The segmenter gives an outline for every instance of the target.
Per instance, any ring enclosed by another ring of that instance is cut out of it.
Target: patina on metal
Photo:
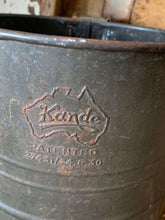
[[[0,175],[0,220],[14,220],[18,219],[27,220],[101,220],[160,220],[163,209],[165,194],[165,177],[164,173],[165,165],[165,55],[165,31],[96,21],[88,21],[76,19],[1,15],[0,20]]]

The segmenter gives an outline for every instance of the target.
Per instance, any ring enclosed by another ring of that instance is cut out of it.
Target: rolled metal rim
[[[153,52],[164,52],[165,50],[165,40],[164,38],[164,42],[151,42],[129,41],[108,40],[96,39],[82,38],[76,37],[72,37],[62,36],[52,35],[42,34],[32,33],[16,30],[12,30],[4,28],[0,28],[0,40],[5,40],[18,41],[33,44],[52,46],[58,47],[69,48],[86,49],[90,49],[108,51],[134,51]],[[146,31],[159,31],[164,33],[165,35],[165,30],[161,30],[152,28],[140,27],[129,25],[125,25],[125,26],[133,28],[140,28]],[[42,16],[17,15],[13,15],[19,17],[31,17],[35,18],[34,17],[50,19],[50,17]],[[0,15],[0,20],[2,16],[12,17],[14,16],[12,15]],[[70,21],[74,23],[75,19],[69,18]],[[82,19],[77,19],[76,17],[76,21],[82,21]],[[67,19],[65,18],[57,18],[60,19]]]

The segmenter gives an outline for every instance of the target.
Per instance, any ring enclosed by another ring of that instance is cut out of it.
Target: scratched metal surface
[[[39,45],[32,43],[19,42],[19,33],[14,33],[18,40],[11,39],[0,41],[0,184],[0,217],[4,220],[39,220],[43,219],[72,220],[96,219],[111,220],[148,220],[160,220],[164,202],[165,180],[164,174],[165,138],[164,134],[165,122],[165,54],[156,52],[152,53],[116,50],[112,51],[86,49],[66,48],[64,44],[60,46]]]

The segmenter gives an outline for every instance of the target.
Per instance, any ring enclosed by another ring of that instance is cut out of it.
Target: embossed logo
[[[52,92],[44,94],[42,97],[36,100],[31,104],[27,105],[22,109],[30,126],[32,134],[38,139],[42,139],[63,134],[69,138],[73,138],[77,142],[90,146],[95,145],[100,138],[106,131],[107,127],[108,127],[109,119],[104,112],[95,102],[90,92],[86,86],[84,86],[79,95],[75,96],[70,93],[72,93],[70,88],[62,87],[58,87],[54,88]]]

